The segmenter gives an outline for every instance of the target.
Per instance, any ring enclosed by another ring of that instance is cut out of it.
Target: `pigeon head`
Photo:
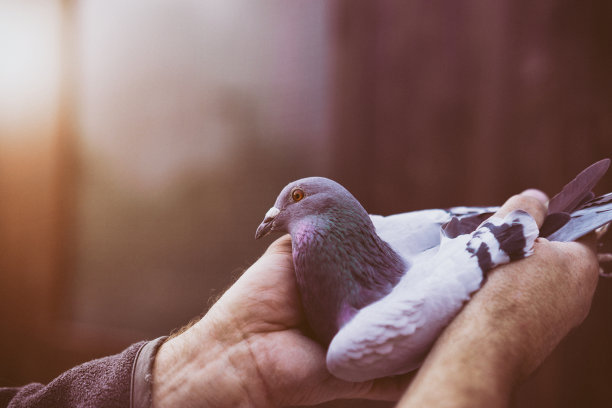
[[[367,213],[353,196],[341,185],[329,179],[321,177],[309,177],[292,182],[285,186],[279,195],[273,207],[268,210],[263,221],[257,229],[255,237],[260,238],[274,231],[279,232],[291,232],[293,226],[308,217],[323,215],[331,210],[337,210],[341,208],[352,207],[352,212],[356,211],[367,218]]]

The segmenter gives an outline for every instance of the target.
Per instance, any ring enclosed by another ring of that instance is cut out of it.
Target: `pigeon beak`
[[[280,212],[279,208],[273,207],[268,210],[268,211],[265,215],[263,222],[259,226],[256,231],[255,238],[258,239],[268,234],[272,231],[273,227],[273,222],[275,218]]]

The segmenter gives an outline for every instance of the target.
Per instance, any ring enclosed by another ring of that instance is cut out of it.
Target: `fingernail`
[[[547,203],[549,199],[547,195],[543,192],[539,190],[535,189],[527,189],[520,194],[531,197],[532,197],[536,199],[542,203],[545,204]]]

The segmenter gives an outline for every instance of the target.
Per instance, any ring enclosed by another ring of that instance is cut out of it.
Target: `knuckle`
[[[522,208],[528,206],[529,201],[529,197],[524,196],[520,195],[513,195],[513,196],[509,198],[506,202],[506,206],[514,208]]]
[[[514,195],[509,200],[512,204],[518,208],[532,208],[537,209],[545,207],[540,201],[533,197],[524,195]]]
[[[533,218],[539,219],[544,217],[546,210],[546,208],[544,204],[534,197],[518,194],[520,195],[515,195],[509,198],[502,207],[502,213],[508,213],[514,210],[523,210],[530,214]]]

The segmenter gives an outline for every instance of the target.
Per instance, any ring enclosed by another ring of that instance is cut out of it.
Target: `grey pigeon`
[[[539,234],[551,240],[572,241],[612,221],[612,193],[594,199],[591,189],[608,168],[610,161],[605,159],[587,168],[549,202],[549,213],[540,232],[534,220],[524,211],[514,211],[503,218],[491,217],[500,207],[458,207],[417,211],[387,216],[369,215],[356,199],[340,184],[322,177],[311,177],[292,182],[284,188],[258,228],[256,239],[274,231],[287,232],[291,235],[293,259],[297,283],[306,317],[316,339],[328,348],[326,361],[329,371],[338,378],[350,381],[361,381],[408,372],[418,368],[437,337],[481,285],[488,272],[494,267],[529,256]]]

